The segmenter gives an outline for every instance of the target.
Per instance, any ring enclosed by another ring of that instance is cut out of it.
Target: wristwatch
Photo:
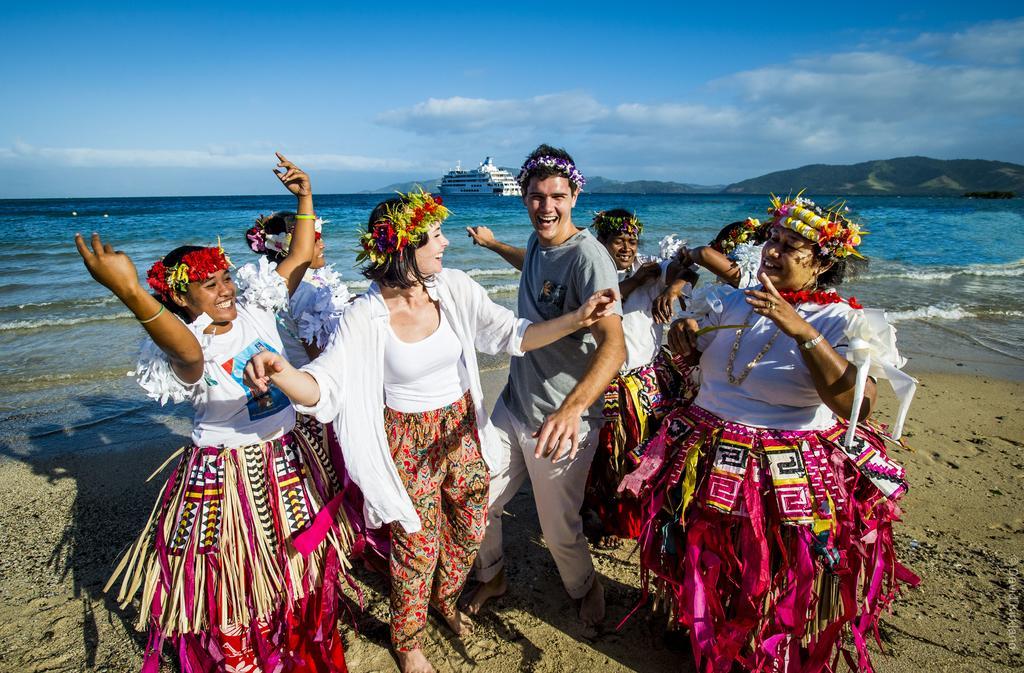
[[[824,335],[820,333],[814,338],[801,343],[801,348],[805,350],[811,350],[824,340]]]

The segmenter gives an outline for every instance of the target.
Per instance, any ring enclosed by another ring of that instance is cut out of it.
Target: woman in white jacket
[[[429,604],[439,611],[456,634],[466,633],[472,625],[455,604],[483,537],[487,506],[488,474],[506,460],[484,407],[476,351],[520,355],[588,326],[610,311],[616,298],[612,289],[596,293],[578,311],[534,325],[491,301],[483,287],[461,271],[442,268],[442,256],[448,244],[440,225],[449,213],[438,197],[419,191],[380,203],[372,212],[366,233],[362,236],[364,275],[373,281],[367,292],[349,306],[321,356],[298,371],[275,353],[256,354],[245,371],[257,391],[271,382],[291,398],[299,412],[314,414],[321,422],[334,421],[350,474],[363,491],[367,525],[391,524],[391,637],[402,672],[434,671],[422,652],[420,640]]]

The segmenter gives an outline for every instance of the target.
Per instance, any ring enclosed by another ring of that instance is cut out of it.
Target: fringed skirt
[[[299,423],[293,432],[273,441],[238,448],[188,447],[177,452],[182,456],[162,489],[145,530],[123,557],[105,589],[109,590],[120,579],[117,598],[123,608],[141,591],[138,629],[149,628],[150,635],[142,671],[157,672],[163,640],[169,639],[176,647],[184,673],[231,670],[293,671],[345,671],[344,656],[337,625],[340,588],[346,577],[351,533],[337,494],[339,479],[331,463],[326,445],[308,424]]]
[[[698,671],[725,673],[735,669],[811,673],[835,670],[841,655],[852,670],[872,671],[866,643],[872,635],[878,640],[878,619],[904,584],[916,585],[919,579],[895,559],[892,526],[901,513],[895,501],[906,489],[904,469],[888,458],[882,434],[864,425],[858,427],[853,449],[844,447],[845,422],[823,431],[779,431],[730,423],[693,404],[667,415],[657,435],[637,453],[640,466],[623,480],[622,489],[642,495],[645,521],[640,540],[642,581],[646,593],[653,588],[657,602],[664,602],[673,622],[689,630]],[[845,635],[852,637],[853,652],[844,647]]]
[[[662,348],[651,363],[618,375],[609,385],[604,397],[604,422],[599,435],[599,444],[589,474],[585,493],[584,508],[595,514],[601,521],[600,537],[609,535],[621,538],[634,539],[639,535],[643,521],[639,500],[630,496],[620,497],[616,488],[625,475],[637,465],[632,451],[654,436],[666,414],[683,402],[688,402],[695,396],[697,388],[691,379],[691,368],[684,364],[666,348]]]

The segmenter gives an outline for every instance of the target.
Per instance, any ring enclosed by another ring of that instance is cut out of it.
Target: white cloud
[[[1024,44],[1024,20],[981,24],[959,33],[923,35],[902,44],[821,55],[809,53],[791,61],[739,72],[708,83],[704,98],[652,103],[626,100],[605,101],[578,90],[520,99],[436,98],[413,106],[380,114],[378,122],[424,136],[443,134],[456,148],[493,147],[499,138],[520,140],[520,152],[539,139],[564,143],[584,165],[619,178],[660,176],[695,181],[720,181],[811,163],[844,163],[917,154],[948,158],[991,158],[1024,161],[1024,68],[1020,57]],[[933,58],[940,51],[947,59]]]
[[[63,167],[112,168],[176,168],[221,169],[264,168],[272,166],[275,160],[271,152],[241,152],[222,147],[214,147],[199,150],[111,149],[78,147],[72,148],[37,147],[18,140],[8,149],[0,149],[0,163],[19,163]],[[386,159],[353,155],[322,153],[293,153],[287,157],[307,170],[333,170],[375,172],[402,171],[418,168],[419,164],[406,160]]]

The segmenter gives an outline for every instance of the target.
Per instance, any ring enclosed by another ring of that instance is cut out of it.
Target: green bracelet
[[[316,214],[297,214],[294,216],[296,220],[316,220]]]

